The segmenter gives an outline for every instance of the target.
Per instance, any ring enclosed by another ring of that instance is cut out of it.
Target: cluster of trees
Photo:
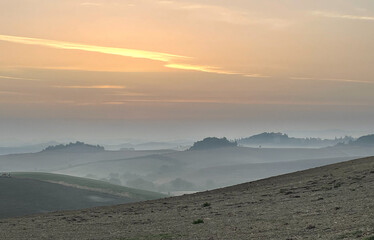
[[[239,144],[248,145],[269,145],[302,146],[306,147],[325,146],[333,146],[340,143],[347,143],[353,141],[354,139],[353,137],[347,136],[339,138],[332,139],[310,138],[301,138],[289,137],[287,134],[270,132],[266,132],[246,138],[242,138],[237,140]]]
[[[191,148],[188,150],[204,150],[217,148],[228,147],[235,147],[239,144],[235,141],[233,142],[224,137],[225,138],[208,137],[210,138],[206,138],[201,141],[199,141],[195,142]]]
[[[93,145],[85,144],[84,142],[80,142],[78,141],[74,143],[65,144],[61,144],[53,146],[49,146],[42,151],[50,151],[63,150],[73,148],[87,148],[98,151],[103,151],[105,150],[104,147],[103,147],[99,145]]]
[[[373,146],[374,148],[374,134],[370,135],[363,136],[361,137],[356,140],[349,141],[348,143],[343,143],[337,145],[339,146],[348,146],[346,145],[353,146],[361,146],[365,147],[369,146],[369,147]]]

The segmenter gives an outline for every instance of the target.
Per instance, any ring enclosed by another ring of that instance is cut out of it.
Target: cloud
[[[245,75],[244,76],[244,77],[255,78],[269,78],[272,76],[257,74],[247,74]]]
[[[209,66],[196,65],[184,64],[174,64],[170,63],[172,64],[166,64],[165,67],[171,68],[184,70],[188,70],[204,72],[212,73],[225,74],[240,74],[238,73],[228,71],[222,70],[220,68]]]
[[[127,100],[113,101],[109,101],[98,103],[99,102],[87,104],[89,103],[84,104],[87,105],[95,105],[99,104],[108,105],[125,105],[130,103],[159,104],[218,104],[241,105],[280,105],[287,106],[285,105],[292,106],[327,106],[325,105],[334,106],[372,106],[372,103],[359,103],[349,102],[351,103],[316,101],[281,101],[273,100],[275,101],[257,100],[244,100],[234,99],[230,100],[214,99],[125,99]]]
[[[340,82],[349,83],[366,84],[374,84],[374,81],[356,80],[352,79],[348,79],[330,78],[320,78],[302,77],[290,77],[290,79],[295,80],[302,80],[319,81],[323,81]]]
[[[172,54],[140,50],[121,48],[105,47],[101,46],[81,44],[61,41],[34,38],[14,36],[6,35],[0,35],[0,41],[5,41],[15,43],[31,45],[35,45],[59,49],[78,50],[113,55],[117,55],[125,57],[139,58],[152,60],[159,61],[166,63],[164,67],[176,69],[196,71],[212,73],[223,74],[236,74],[245,76],[245,74],[238,73],[220,69],[222,68],[211,66],[197,65],[177,63],[183,60],[188,60],[193,59],[190,57]]]
[[[182,10],[190,11],[194,11],[205,10],[201,12],[203,18],[208,18],[209,20],[216,21],[239,25],[251,25],[255,24],[266,25],[273,29],[283,29],[291,25],[291,21],[285,19],[275,18],[260,17],[250,16],[251,14],[246,11],[229,8],[217,5],[205,4],[196,4],[186,3],[168,0],[161,0],[157,2],[164,6],[175,9]]]
[[[178,59],[185,59],[189,57],[183,56],[157,52],[148,51],[122,48],[106,47],[91,45],[82,44],[67,42],[51,40],[44,39],[23,37],[4,35],[0,35],[0,40],[9,42],[25,44],[32,45],[36,45],[54,48],[61,49],[79,50],[106,54],[117,55],[126,57],[139,58],[160,61],[165,62],[169,62]]]
[[[79,89],[123,89],[127,88],[125,86],[113,85],[95,85],[91,86],[54,86],[58,88],[62,88]]]
[[[0,75],[0,79],[8,79],[19,80],[34,81],[43,81],[39,79],[28,78],[16,77],[6,76]]]
[[[22,95],[22,96],[26,94],[24,94],[19,92],[9,91],[0,91],[0,94],[3,95],[3,94],[6,95]]]
[[[132,97],[136,97],[143,96],[141,97],[147,96],[147,94],[138,92],[119,92],[115,93],[112,93],[107,95],[113,96],[117,96],[122,97],[120,96]]]
[[[239,75],[244,77],[257,78],[268,78],[271,76],[268,76],[260,74],[245,74],[237,72],[229,71],[224,70],[217,67],[211,66],[196,65],[184,64],[166,64],[165,67],[183,70],[187,70],[204,72],[211,73],[221,74],[234,75]]]
[[[374,16],[365,16],[353,15],[337,13],[320,11],[313,11],[312,13],[313,15],[325,17],[330,18],[336,18],[354,20],[370,21],[374,21]]]
[[[220,103],[224,103],[224,102],[220,100],[216,100],[194,99],[126,99],[128,100],[116,101],[112,101],[106,102],[103,104],[112,105],[119,105],[129,103],[135,103],[133,102],[142,103],[213,103],[217,104]]]
[[[79,5],[84,6],[101,6],[102,4],[101,3],[89,2],[84,2]]]

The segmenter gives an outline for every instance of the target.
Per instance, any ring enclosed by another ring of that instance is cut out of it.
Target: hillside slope
[[[156,193],[114,185],[105,182],[94,180],[69,176],[44,173],[12,173],[12,178],[0,177],[0,218],[28,215],[29,214],[42,213],[63,210],[70,210],[127,203],[155,199],[164,197],[164,195]]]
[[[205,239],[209,240],[228,239],[326,239],[364,239],[374,234],[374,201],[374,158],[365,158],[275,177],[216,190],[166,199],[79,211],[53,213],[44,215],[2,220],[0,224],[0,239],[127,239],[131,240],[150,239],[156,240],[167,239]],[[203,220],[202,224],[192,224],[199,219]]]
[[[140,201],[156,199],[161,198],[166,196],[160,193],[153,192],[132,188],[116,185],[103,181],[86,178],[72,176],[66,175],[49,173],[29,172],[17,172],[11,174],[13,177],[27,179],[31,179],[54,183],[81,189],[86,189],[106,193],[114,195],[127,197],[132,199],[135,201]]]

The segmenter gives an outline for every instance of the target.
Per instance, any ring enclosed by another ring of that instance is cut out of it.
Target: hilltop
[[[193,146],[188,150],[204,150],[221,148],[228,147],[236,147],[238,143],[229,141],[228,139],[224,137],[224,138],[209,137],[202,140],[203,141],[198,141],[193,144]]]
[[[373,147],[374,147],[374,134],[370,134],[372,135],[366,135],[361,137],[354,141],[349,142],[347,145],[356,146]]]
[[[348,136],[340,138],[331,139],[311,138],[300,138],[290,137],[286,134],[282,133],[268,132],[263,133],[259,134],[237,140],[238,143],[242,145],[253,146],[273,147],[324,147],[333,146],[340,143],[347,143],[354,140],[354,138]]]
[[[1,221],[0,228],[7,230],[0,232],[1,239],[122,239],[134,240],[151,239],[157,240],[184,239],[204,239],[208,240],[241,239],[282,239],[286,240],[307,239],[342,240],[361,239],[372,239],[374,232],[373,220],[374,210],[373,200],[374,194],[374,158],[370,157],[321,167],[234,186],[195,194],[152,201],[91,209],[81,211],[59,212],[42,215],[11,219],[5,219]]]
[[[97,145],[92,145],[77,141],[78,142],[66,144],[62,144],[51,146],[49,146],[43,150],[43,152],[62,151],[67,152],[94,152],[105,151],[104,147]]]
[[[44,143],[27,145],[15,146],[0,146],[0,155],[16,154],[25,153],[34,153],[39,152],[48,147],[48,146],[57,145],[58,145],[58,142],[52,141]]]

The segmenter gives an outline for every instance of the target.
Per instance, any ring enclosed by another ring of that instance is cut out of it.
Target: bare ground
[[[0,239],[54,239],[85,239],[89,240],[102,239],[144,240],[191,239],[223,240],[250,239],[281,239],[285,240],[308,239],[363,239],[374,235],[374,158],[361,159],[327,166],[216,190],[184,196],[110,207],[104,207],[77,211],[59,212],[42,215],[0,220]],[[204,222],[197,224],[192,223],[200,219]]]

